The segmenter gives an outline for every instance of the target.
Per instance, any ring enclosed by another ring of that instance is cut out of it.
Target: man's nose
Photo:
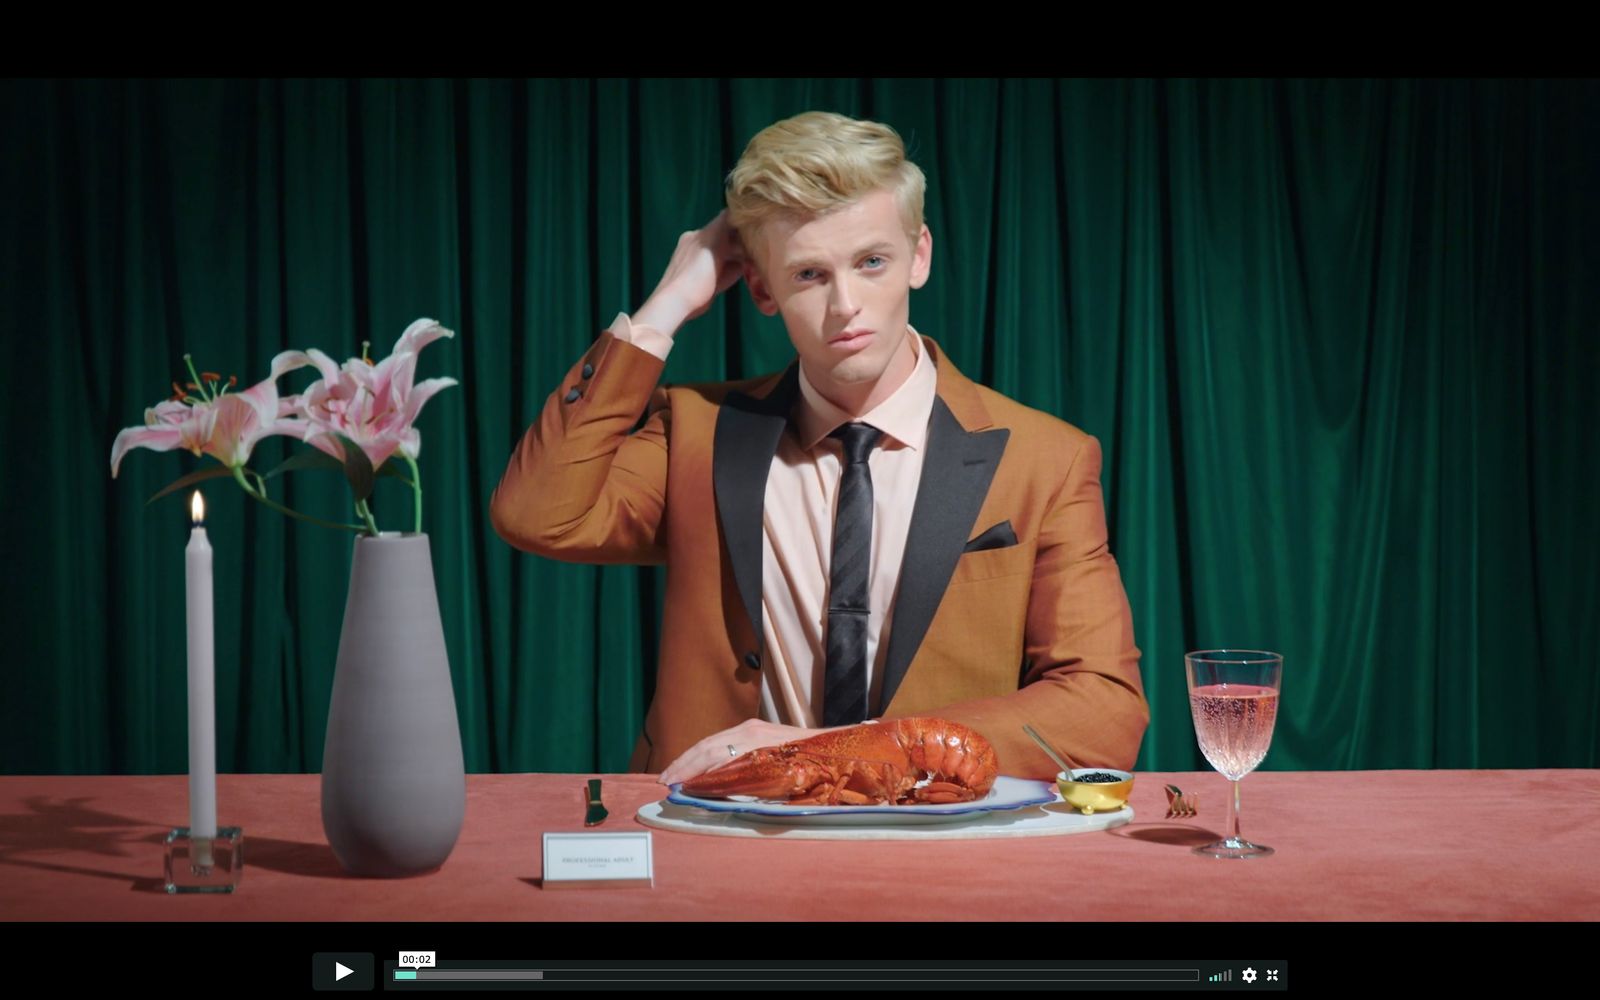
[[[859,310],[858,302],[859,298],[852,286],[850,278],[842,278],[833,284],[830,294],[830,310],[834,316],[846,319],[853,317]]]

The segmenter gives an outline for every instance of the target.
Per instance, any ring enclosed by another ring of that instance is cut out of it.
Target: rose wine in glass
[[[1195,853],[1222,858],[1253,858],[1272,854],[1274,849],[1243,840],[1239,833],[1239,781],[1261,763],[1270,747],[1278,708],[1282,661],[1280,653],[1246,650],[1209,650],[1186,654],[1185,663],[1191,710],[1199,746],[1206,760],[1233,783],[1229,809],[1228,835],[1222,840],[1193,849]]]

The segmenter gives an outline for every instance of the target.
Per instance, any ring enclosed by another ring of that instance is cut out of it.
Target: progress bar
[[[811,968],[732,972],[720,969],[681,969],[623,970],[598,968],[587,970],[562,970],[554,978],[566,982],[786,982],[803,972],[810,982],[924,982],[957,979],[966,982],[991,982],[996,971],[1024,973],[1020,981],[1053,982],[1199,982],[1199,970],[1131,970],[1123,969],[942,971],[932,975],[928,969],[832,970]],[[530,981],[546,979],[544,970],[512,969],[441,969],[395,970],[395,981]]]
[[[446,969],[435,968],[418,970],[406,969],[396,969],[393,978],[397,981],[415,980],[424,981],[496,981],[505,982],[542,980],[544,975],[543,970],[515,969]]]
[[[936,961],[908,965],[903,958],[898,963],[852,962],[797,966],[786,962],[627,961],[440,961],[432,967],[400,968],[394,960],[385,962],[384,990],[475,989],[617,989],[620,983],[636,990],[800,989],[817,986],[874,989],[972,989],[979,986],[1010,990],[1135,988],[1184,991],[1235,992],[1242,987],[1269,992],[1287,990],[1287,961],[1228,962],[1212,960],[1192,963],[1160,960],[1119,962],[1022,961],[993,963]]]

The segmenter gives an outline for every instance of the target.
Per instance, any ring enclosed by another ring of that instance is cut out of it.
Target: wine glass
[[[1250,650],[1208,650],[1188,653],[1185,662],[1191,710],[1200,750],[1210,764],[1232,782],[1227,836],[1222,840],[1194,848],[1194,853],[1221,858],[1253,858],[1274,854],[1272,848],[1244,841],[1239,834],[1239,780],[1258,766],[1270,747],[1279,700],[1283,656],[1273,652]]]

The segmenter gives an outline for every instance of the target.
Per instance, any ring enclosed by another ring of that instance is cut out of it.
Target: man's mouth
[[[859,342],[864,342],[873,332],[869,330],[847,330],[828,342],[833,346],[850,346]]]

